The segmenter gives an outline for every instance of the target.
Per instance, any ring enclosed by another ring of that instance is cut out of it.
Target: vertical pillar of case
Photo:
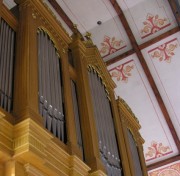
[[[38,109],[38,73],[37,46],[37,34],[36,17],[34,16],[30,2],[26,0],[23,0],[19,1],[19,25],[17,34],[16,53],[15,72],[14,99],[14,107],[13,109],[16,116],[16,122],[22,121],[23,120],[27,118],[31,118],[37,122],[41,123],[42,125],[42,118],[39,114]]]
[[[148,176],[147,169],[144,156],[143,152],[144,154],[143,149],[143,144],[140,142],[138,142],[137,147],[139,155],[141,165],[143,174],[143,176]]]
[[[27,173],[25,171],[24,166],[20,163],[16,161],[11,160],[7,162],[4,164],[4,176],[20,176],[18,175],[23,176],[27,176]]]
[[[64,97],[66,121],[67,140],[67,144],[69,148],[70,154],[74,155],[75,154],[81,158],[82,159],[83,159],[83,155],[79,147],[78,147],[76,130],[74,114],[73,109],[72,95],[71,88],[71,82],[69,70],[68,55],[68,49],[62,51],[61,58],[62,70],[63,84],[64,90],[63,88]]]
[[[0,18],[1,20],[2,12],[3,4],[3,0],[0,0]]]
[[[85,158],[86,163],[90,166],[91,170],[91,172],[98,171],[104,171],[104,168],[102,163],[100,157],[98,142],[98,138],[97,133],[94,116],[91,96],[89,82],[88,78],[88,74],[86,58],[87,57],[86,48],[84,44],[78,36],[78,34],[74,34],[74,40],[70,47],[72,51],[74,58],[75,64],[75,68],[77,72],[77,90],[79,103],[80,107],[79,106],[81,120],[80,118],[81,125],[83,142]]]

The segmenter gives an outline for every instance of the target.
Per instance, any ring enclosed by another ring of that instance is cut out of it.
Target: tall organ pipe
[[[67,142],[64,140],[66,139],[65,132],[65,122],[63,110],[62,92],[61,73],[60,64],[60,60],[55,47],[53,43],[49,37],[44,31],[40,30],[38,32],[38,56],[39,78],[39,111],[42,116],[43,116],[44,122],[44,126],[57,137],[63,142]]]
[[[1,18],[0,35],[0,106],[9,112],[12,110],[12,95],[13,77],[13,72],[14,54],[15,35],[15,31],[2,19]]]
[[[120,159],[117,144],[112,114],[111,110],[111,106],[109,100],[107,96],[106,90],[101,78],[100,77],[96,71],[92,68],[91,67],[88,74],[89,76],[89,80],[91,91],[91,92],[93,103],[94,110],[95,120],[97,128],[99,143],[99,148],[102,160],[109,176],[113,175],[114,176],[118,176],[122,175],[122,169],[120,163]]]
[[[128,137],[130,145],[130,149],[134,165],[135,172],[135,176],[143,176],[142,168],[141,165],[139,156],[138,151],[136,144],[136,143],[130,130],[128,130],[127,133],[128,133]]]

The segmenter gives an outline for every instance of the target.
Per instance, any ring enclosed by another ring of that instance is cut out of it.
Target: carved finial
[[[73,33],[72,38],[75,39],[79,39],[83,40],[83,38],[80,32],[78,31],[77,24],[73,24]]]
[[[87,40],[90,40],[91,38],[91,33],[88,32],[87,31],[85,36]]]
[[[91,33],[87,32],[86,33],[85,37],[86,39],[86,46],[94,46],[93,42],[91,38]]]

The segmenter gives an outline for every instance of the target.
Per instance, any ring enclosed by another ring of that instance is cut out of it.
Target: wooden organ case
[[[0,82],[0,176],[68,176],[66,175],[77,176],[87,175],[94,176],[135,176],[146,175],[145,162],[144,164],[142,149],[142,139],[138,144],[138,148],[134,147],[138,141],[134,134],[138,133],[139,127],[134,131],[123,120],[130,117],[122,107],[120,100],[116,101],[113,90],[115,86],[97,49],[93,44],[88,33],[85,40],[75,27],[71,38],[54,16],[46,4],[40,0],[17,0],[19,11],[19,19],[15,18],[0,0]]]

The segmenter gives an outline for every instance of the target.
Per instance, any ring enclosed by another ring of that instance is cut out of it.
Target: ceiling
[[[149,171],[149,176],[154,176],[166,169],[180,164],[178,161],[172,159],[172,163],[165,164],[168,158],[173,158],[179,155],[180,121],[180,82],[178,77],[180,74],[180,35],[179,28],[171,8],[169,4],[168,0],[82,0],[43,0],[51,9],[68,33],[72,35],[71,25],[68,26],[67,19],[63,19],[61,14],[58,9],[62,9],[72,23],[77,25],[79,31],[84,35],[89,31],[92,35],[92,40],[97,46],[104,61],[107,63],[109,72],[117,86],[115,90],[115,95],[120,96],[128,103],[139,120],[142,127],[140,132],[145,140],[144,149],[144,155],[148,166],[159,164],[155,167],[148,167],[155,169]],[[15,5],[9,0],[5,0],[6,5],[11,8]],[[160,168],[155,168],[160,165],[165,165]],[[56,4],[56,10],[52,7]]]

